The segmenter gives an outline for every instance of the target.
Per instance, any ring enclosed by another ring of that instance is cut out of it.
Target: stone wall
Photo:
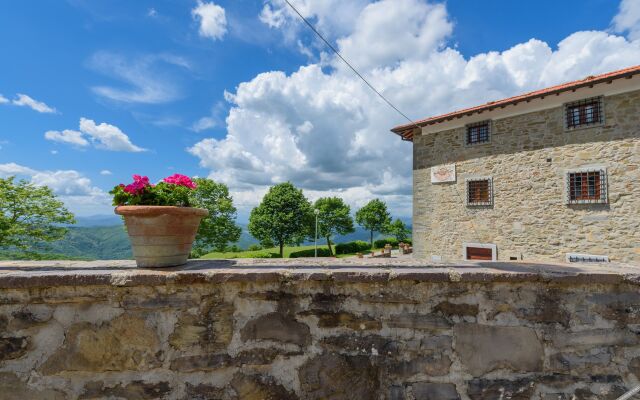
[[[14,273],[0,275],[0,399],[210,399],[227,400],[300,399],[427,399],[431,400],[478,399],[615,399],[640,379],[640,296],[637,267],[625,274],[609,271],[588,272],[564,266],[541,269],[527,264],[492,264],[485,268],[418,268],[408,265],[374,267],[365,265],[343,264],[331,267],[274,268],[264,264],[222,269],[211,263],[194,265],[192,271],[166,272],[138,272],[119,266],[103,271],[77,263],[74,270],[12,266]]]
[[[640,98],[640,91],[604,97],[605,125],[565,132],[562,106],[494,120],[490,143],[468,147],[464,145],[465,127],[415,136],[414,141],[414,190],[413,237],[414,251],[418,257],[440,256],[444,260],[463,259],[463,242],[496,244],[498,260],[520,259],[564,261],[566,253],[574,252],[609,256],[611,260],[627,262],[640,260]],[[608,204],[594,205],[566,205],[565,200],[565,170],[594,165],[605,166],[608,172]],[[465,177],[492,176],[494,191],[494,205],[490,207],[469,207],[465,205]],[[457,183],[433,185],[430,181],[430,167],[455,162],[457,170]]]

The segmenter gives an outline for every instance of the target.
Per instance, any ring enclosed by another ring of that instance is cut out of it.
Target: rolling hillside
[[[61,259],[65,258],[78,259],[131,259],[132,255],[128,238],[120,217],[113,215],[104,215],[78,218],[77,224],[69,227],[69,231],[65,238],[59,241],[35,247],[29,250],[40,254],[43,259]],[[358,226],[353,234],[334,237],[334,243],[347,242],[357,240],[369,241],[369,233]],[[243,249],[247,249],[251,245],[259,242],[249,234],[246,224],[239,224],[242,229],[242,236],[236,245]],[[0,258],[17,258],[16,253],[11,251],[0,251]],[[319,238],[318,244],[322,245],[326,244],[325,238]],[[373,240],[383,238],[386,235],[376,234]],[[304,244],[310,245],[313,241],[308,241]]]

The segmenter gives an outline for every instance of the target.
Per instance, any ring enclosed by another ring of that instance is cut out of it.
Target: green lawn
[[[255,251],[229,252],[212,252],[202,256],[201,259],[223,259],[246,258],[279,258],[279,249],[276,247]],[[284,258],[289,258],[290,254],[297,251],[314,249],[314,245],[310,245],[306,246],[284,246]],[[355,256],[355,254],[345,254],[336,256],[340,258]],[[318,249],[322,248],[327,249],[327,245],[318,245]],[[364,252],[364,254],[368,254],[370,252]]]

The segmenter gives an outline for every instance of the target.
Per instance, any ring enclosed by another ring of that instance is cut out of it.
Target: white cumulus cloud
[[[36,172],[35,170],[15,163],[6,163],[4,164],[0,164],[0,177],[7,178],[5,177],[20,175],[30,175]]]
[[[57,142],[65,143],[73,145],[80,147],[85,147],[89,145],[89,141],[84,138],[82,133],[77,131],[71,130],[55,131],[54,130],[45,132],[45,139]]]
[[[107,176],[112,175],[112,172],[109,170],[101,170],[100,173],[100,175]]]
[[[133,144],[127,135],[121,131],[118,127],[105,123],[96,124],[93,120],[85,118],[80,118],[80,131],[89,136],[98,148],[114,151],[137,152],[141,152],[147,150]]]
[[[0,164],[0,177],[15,176],[22,178],[26,177],[30,178],[30,182],[39,186],[48,186],[71,211],[80,214],[94,214],[97,212],[107,212],[111,209],[110,202],[110,196],[99,188],[93,185],[90,179],[86,177],[81,173],[75,170],[57,170],[53,171],[45,170],[38,170],[14,163],[7,163],[5,164]]]
[[[43,113],[55,113],[56,109],[49,106],[43,102],[38,101],[25,94],[17,94],[17,98],[12,101],[12,104],[18,106],[25,106],[30,108],[38,112]]]
[[[97,148],[111,151],[134,152],[142,152],[147,150],[132,143],[129,137],[116,126],[106,123],[97,124],[93,120],[85,118],[81,118],[79,124],[79,131],[70,130],[56,131],[47,131],[44,137],[48,140],[70,144],[79,147],[85,147],[92,144]]]
[[[640,38],[640,1],[636,0],[622,0],[619,7],[619,11],[612,21],[612,26],[615,32],[622,33],[628,32],[629,39],[635,40]]]
[[[8,99],[0,94],[0,104],[4,104],[9,103],[9,99]]]
[[[242,208],[257,205],[267,186],[288,180],[304,189],[309,196],[340,195],[356,207],[375,196],[387,201],[396,215],[407,216],[411,215],[412,169],[412,147],[388,131],[393,126],[407,122],[379,98],[336,58],[325,54],[318,63],[312,62],[289,74],[277,71],[262,73],[225,95],[231,107],[226,120],[227,136],[221,139],[205,138],[188,149],[210,173],[211,178],[228,183]],[[491,101],[575,79],[640,64],[640,41],[601,31],[575,32],[556,44],[533,39],[506,49],[466,57],[448,44],[454,28],[443,3],[434,4],[423,0],[382,0],[369,4],[354,3],[348,32],[330,22],[331,14],[319,5],[330,2],[298,1],[304,15],[324,28],[347,59],[352,61],[369,81],[406,114],[417,119]],[[294,32],[297,21],[281,0],[267,1],[261,19],[275,29]]]
[[[203,2],[199,0],[197,6],[192,11],[192,17],[199,22],[199,32],[200,36],[215,40],[219,40],[223,38],[227,31],[227,21],[224,8],[212,2]]]

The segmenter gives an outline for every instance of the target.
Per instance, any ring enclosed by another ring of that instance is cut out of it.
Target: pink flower
[[[137,175],[133,175],[134,182],[124,187],[124,191],[133,195],[141,194],[147,186],[150,186],[148,177],[144,176]]]
[[[179,174],[175,174],[163,179],[164,182],[177,185],[184,186],[191,189],[195,189],[197,185],[187,176]]]

